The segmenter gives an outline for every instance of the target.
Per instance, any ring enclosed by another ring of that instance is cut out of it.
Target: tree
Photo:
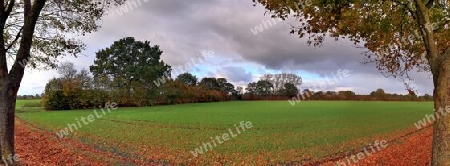
[[[298,88],[293,84],[291,83],[285,83],[283,89],[281,89],[281,95],[288,96],[288,97],[292,97],[296,96],[299,92]]]
[[[73,84],[73,86],[67,86],[68,90],[76,92],[76,91],[80,90],[84,90],[92,88],[92,79],[90,76],[90,72],[85,69],[81,69],[79,73],[75,68],[74,64],[71,62],[65,62],[63,63],[62,63],[57,66],[57,70],[60,75],[60,80],[61,78],[65,85],[69,84]]]
[[[75,68],[73,63],[69,62],[65,62],[58,65],[57,70],[59,75],[60,74],[62,78],[67,79],[71,79],[75,78],[76,75],[78,71]]]
[[[21,1],[11,0],[2,0],[0,4],[0,29],[3,31],[0,35],[0,135],[0,153],[5,159],[9,155],[14,155],[14,122],[16,98],[24,73],[26,67],[36,68],[40,67],[44,68],[55,67],[56,59],[62,55],[75,55],[81,52],[84,46],[81,42],[73,37],[79,34],[83,35],[87,33],[93,32],[99,29],[99,21],[107,9],[112,5],[122,4],[125,0],[103,1],[35,0],[25,0]],[[15,161],[7,161],[9,165],[13,165]],[[9,64],[8,56],[11,58],[12,64]]]
[[[232,95],[234,98],[234,99],[238,100],[242,100],[244,90],[243,87],[239,86],[237,86],[234,91]]]
[[[225,94],[228,95],[235,93],[234,86],[234,85],[228,82],[226,78],[217,78],[217,81],[220,91]]]
[[[278,92],[279,91],[285,87],[283,86],[287,83],[289,83],[294,85],[297,87],[299,87],[302,83],[302,78],[299,76],[295,74],[289,73],[283,73],[279,74],[265,74],[259,79],[262,80],[263,80],[271,82],[273,85],[274,91]]]
[[[385,100],[386,96],[386,94],[384,90],[380,88],[375,91],[372,91],[370,94],[370,96],[374,97],[379,100]]]
[[[274,94],[273,93],[273,84],[270,82],[265,80],[261,80],[256,83],[256,93],[259,95],[265,96],[270,95]]]
[[[78,81],[81,88],[82,89],[90,89],[94,88],[93,84],[93,80],[91,76],[89,71],[85,69],[83,69],[76,75],[75,80],[77,80]]]
[[[323,100],[324,99],[324,95],[325,95],[323,91],[317,91],[319,92],[315,92],[313,95],[314,99],[319,100]]]
[[[392,0],[382,1],[374,0],[362,1],[344,0],[340,1],[318,0],[294,0],[290,1],[280,0],[251,0],[262,5],[276,17],[284,19],[291,16],[298,18],[301,24],[292,27],[291,33],[304,37],[308,37],[307,43],[316,46],[321,46],[327,34],[338,41],[339,37],[350,39],[356,45],[361,46],[369,50],[364,54],[368,62],[375,62],[378,69],[388,76],[399,77],[409,77],[408,72],[414,69],[421,71],[430,71],[433,76],[434,94],[434,106],[436,114],[441,109],[445,109],[450,103],[450,93],[447,93],[450,88],[448,81],[450,77],[450,27],[450,0]],[[432,165],[450,165],[450,123],[450,116],[446,116],[436,120],[434,124],[432,159]]]
[[[216,79],[218,84],[219,84],[219,86],[224,84],[228,82],[226,78],[218,78]]]
[[[150,92],[155,91],[155,89],[165,82],[167,76],[170,75],[170,66],[160,59],[162,52],[157,45],[151,46],[149,41],[137,41],[132,37],[127,37],[115,42],[109,47],[101,50],[96,53],[96,60],[94,61],[94,65],[90,66],[90,70],[96,78],[105,78],[106,81],[112,81],[118,88],[123,90],[127,96],[130,101],[131,99],[133,89],[144,87]]]
[[[341,98],[342,99],[346,100],[353,99],[354,96],[356,95],[355,92],[351,91],[339,91],[338,93]]]
[[[227,82],[223,84],[221,88],[222,88],[221,91],[222,92],[226,94],[226,95],[230,95],[237,94],[237,91],[235,89],[233,84]]]
[[[185,73],[178,75],[176,79],[176,81],[183,83],[190,86],[195,86],[197,84],[197,80],[199,80],[195,76],[189,73]]]
[[[58,110],[79,109],[83,109],[95,107],[104,104],[108,98],[106,91],[102,90],[98,90],[93,86],[93,82],[89,72],[87,70],[83,69],[79,72],[75,69],[73,64],[70,62],[59,64],[57,69],[60,74],[60,78],[54,78],[48,82],[46,86],[45,91],[42,102],[47,110]]]
[[[66,110],[70,109],[70,102],[69,102],[64,94],[63,87],[64,82],[62,78],[53,78],[46,84],[45,89],[45,93],[42,101],[44,106],[47,110]]]
[[[326,91],[325,94],[327,95],[334,96],[338,94],[334,91]]]
[[[338,92],[340,96],[341,95],[348,97],[355,96],[356,95],[355,92],[351,91],[340,91]]]
[[[219,91],[220,89],[220,85],[217,79],[212,77],[206,77],[202,79],[199,84],[200,86],[207,89],[208,90],[215,90]]]
[[[164,102],[168,104],[176,104],[181,103],[182,98],[184,97],[183,95],[186,91],[186,87],[187,85],[177,81],[168,81],[167,83],[162,86],[164,91],[164,96],[165,100]]]
[[[422,97],[426,100],[432,100],[433,98],[434,97],[428,94],[426,94]]]
[[[252,82],[250,83],[249,83],[245,89],[247,94],[254,95],[258,92],[256,91],[257,83],[253,82]]]
[[[304,89],[302,92],[303,96],[306,97],[304,100],[308,98],[309,98],[314,95],[314,93],[308,89]]]
[[[237,88],[236,86],[236,90],[235,88],[237,95],[242,95],[244,90],[244,88],[240,86],[238,86]]]

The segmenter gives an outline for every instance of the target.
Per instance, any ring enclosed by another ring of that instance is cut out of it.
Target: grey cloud
[[[243,68],[234,66],[227,66],[227,67],[220,68],[218,72],[225,75],[229,82],[251,82],[252,80],[252,73],[248,72]]]
[[[92,64],[97,50],[111,45],[114,41],[127,36],[134,36],[138,40],[149,40],[155,45],[159,45],[164,52],[162,57],[165,62],[173,66],[182,65],[186,63],[200,52],[204,50],[213,50],[220,57],[232,60],[220,64],[214,63],[215,72],[209,71],[206,75],[211,76],[218,74],[226,75],[229,80],[239,82],[253,80],[255,74],[265,74],[263,69],[282,70],[301,70],[325,76],[340,69],[352,70],[355,76],[359,76],[363,78],[353,78],[340,83],[337,87],[351,87],[363,93],[381,86],[392,91],[404,91],[404,86],[400,84],[393,84],[383,77],[373,64],[365,65],[361,64],[363,58],[361,54],[364,50],[354,47],[352,43],[345,40],[340,40],[336,42],[328,37],[322,47],[317,48],[306,45],[306,39],[300,39],[296,36],[289,34],[290,23],[295,24],[292,20],[285,22],[277,22],[274,26],[269,26],[255,36],[250,29],[260,25],[266,20],[271,20],[270,16],[264,16],[265,9],[261,5],[253,6],[252,0],[163,0],[161,1],[148,1],[121,16],[112,9],[102,21],[102,29],[98,32],[89,35],[83,38],[89,49],[83,53],[88,56],[76,61],[77,66],[88,66]],[[418,91],[430,93],[432,85],[427,77],[427,74],[413,74]],[[262,67],[255,69],[256,73],[236,72],[242,69],[238,66],[229,67],[238,61],[240,66],[246,63],[258,64]],[[383,81],[376,84],[378,79]]]

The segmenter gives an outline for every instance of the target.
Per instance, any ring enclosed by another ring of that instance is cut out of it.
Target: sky
[[[399,78],[386,78],[381,72],[376,70],[375,64],[363,64],[364,58],[362,53],[366,50],[357,47],[347,40],[340,40],[336,41],[332,38],[327,38],[321,47],[308,46],[305,38],[290,34],[290,27],[299,23],[292,19],[284,21],[271,17],[259,3],[255,7],[252,0],[165,0],[158,1],[138,0],[130,0],[124,5],[110,9],[99,23],[102,26],[100,30],[79,38],[88,46],[78,58],[68,57],[59,60],[73,62],[78,70],[87,69],[94,63],[95,53],[99,50],[110,46],[113,42],[125,37],[134,37],[138,40],[151,42],[151,45],[159,45],[163,53],[161,57],[164,61],[178,71],[171,74],[175,75],[182,69],[197,76],[199,80],[204,77],[223,77],[236,86],[245,86],[250,82],[256,82],[263,74],[276,74],[284,72],[297,74],[301,76],[305,85],[312,85],[323,91],[351,90],[359,94],[367,94],[379,88],[383,88],[388,93],[406,94],[405,86]],[[56,70],[39,71],[27,69],[19,91],[19,95],[42,94],[47,81],[54,77],[58,77]],[[430,73],[416,73],[411,74],[413,80],[409,82],[419,95],[432,94],[432,81]],[[190,63],[193,68],[180,67]],[[346,77],[342,76],[342,71],[348,71]],[[211,56],[203,56],[202,53],[210,53]]]

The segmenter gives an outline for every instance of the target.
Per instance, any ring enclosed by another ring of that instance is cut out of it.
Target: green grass
[[[17,100],[16,105],[16,112],[25,112],[23,111],[31,112],[42,111],[43,108],[41,104],[41,99],[30,99],[28,100]]]
[[[32,99],[28,100],[17,100],[16,104],[16,108],[33,106],[33,107],[36,106],[40,107],[40,105],[41,99]]]
[[[277,161],[290,160],[299,160],[308,156],[315,160],[340,152],[369,144],[376,140],[389,140],[409,129],[414,128],[414,123],[423,118],[425,114],[432,113],[432,102],[366,102],[344,101],[312,101],[302,102],[292,106],[286,101],[270,101],[244,102],[235,101],[231,102],[188,104],[139,108],[120,108],[107,114],[68,136],[102,149],[126,156],[142,158],[158,158],[157,153],[171,153],[175,158],[159,156],[163,159],[181,163],[195,160],[190,152],[205,142],[210,142],[210,138],[227,132],[229,128],[234,129],[234,125],[242,121],[249,121],[253,122],[253,128],[224,143],[213,148],[213,152],[201,156],[207,160],[201,162],[212,162],[218,158],[225,159],[229,162],[248,161],[253,161],[257,159]],[[54,132],[58,131],[66,127],[68,123],[76,123],[76,118],[87,117],[94,110],[75,110],[73,111],[59,111],[21,112],[16,115],[22,119]]]

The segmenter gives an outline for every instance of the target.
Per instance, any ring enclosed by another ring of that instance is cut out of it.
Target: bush
[[[77,95],[71,95],[67,96],[61,91],[53,91],[47,92],[44,96],[43,100],[44,106],[47,110],[59,110],[80,109],[95,108],[104,105],[108,100],[108,95],[105,91],[97,90],[81,90],[83,91],[79,91]]]
[[[67,99],[63,93],[63,91],[52,91],[45,94],[44,103],[44,107],[48,110],[66,110],[70,109],[70,103]]]

